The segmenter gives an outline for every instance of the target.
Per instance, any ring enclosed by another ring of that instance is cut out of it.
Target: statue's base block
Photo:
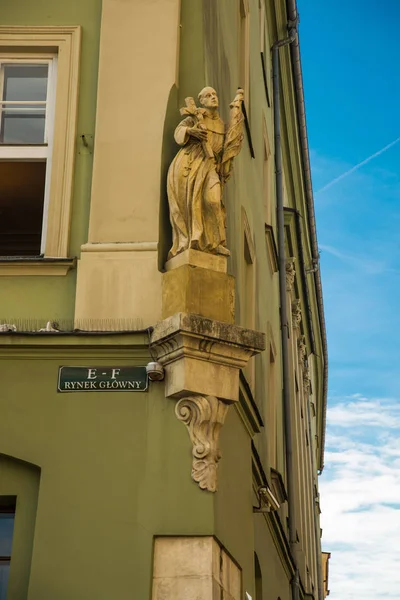
[[[188,249],[168,260],[165,265],[166,271],[169,271],[179,267],[185,264],[189,264],[193,266],[225,273],[227,272],[227,256],[218,255],[199,251],[192,249]]]
[[[234,289],[234,277],[222,272],[199,267],[188,264],[184,264],[167,272],[162,275],[162,317],[165,319],[177,313],[189,313],[199,315],[207,318],[234,324],[234,304],[235,300]]]

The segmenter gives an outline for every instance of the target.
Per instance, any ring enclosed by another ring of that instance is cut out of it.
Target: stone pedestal
[[[181,312],[199,315],[207,318],[230,323],[234,323],[235,298],[234,289],[235,285],[234,278],[227,274],[227,257],[188,249],[168,261],[165,266],[166,270],[162,277],[162,315],[164,319]]]
[[[231,600],[241,600],[242,577],[240,569],[226,552],[212,536],[204,537],[168,537],[156,538],[154,547],[152,600],[176,600],[180,599],[191,600],[219,600],[223,598]]]
[[[234,324],[234,289],[235,283],[233,277],[225,273],[187,264],[184,264],[163,274],[162,279],[162,315],[164,319],[180,312],[196,314],[205,317]]]

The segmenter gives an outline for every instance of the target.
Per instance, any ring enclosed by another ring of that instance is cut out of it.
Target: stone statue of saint
[[[205,87],[198,95],[201,107],[196,107],[193,98],[185,98],[186,106],[180,110],[181,114],[186,116],[176,128],[174,137],[177,143],[182,147],[172,162],[168,172],[167,187],[171,222],[173,230],[173,244],[168,256],[168,260],[185,250],[191,249],[229,257],[230,253],[226,246],[225,219],[225,210],[222,200],[223,186],[231,175],[233,158],[240,152],[243,136],[243,123],[244,119],[241,107],[243,100],[243,90],[238,89],[234,99],[230,106],[230,121],[227,127],[218,114],[218,99],[216,91],[210,87]]]

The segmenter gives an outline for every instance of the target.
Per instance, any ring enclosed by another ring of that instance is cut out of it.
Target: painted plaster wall
[[[175,401],[165,399],[163,384],[151,384],[149,393],[96,392],[56,393],[58,365],[146,364],[148,357],[143,350],[135,351],[131,347],[124,354],[105,347],[103,353],[93,348],[42,348],[19,348],[20,357],[9,357],[9,348],[0,361],[0,377],[2,382],[0,436],[2,454],[37,466],[41,470],[40,485],[37,477],[32,484],[30,470],[23,474],[17,491],[19,495],[16,522],[19,529],[18,540],[22,540],[21,519],[26,519],[26,512],[35,513],[35,499],[26,500],[32,486],[38,486],[38,502],[28,596],[22,595],[17,582],[27,577],[29,562],[19,560],[18,543],[11,573],[9,600],[41,600],[45,598],[88,600],[149,598],[151,586],[153,539],[154,535],[212,535],[214,530],[213,496],[201,491],[191,479],[191,448],[186,429],[174,416]],[[0,493],[16,493],[4,471],[0,461]],[[20,356],[32,353],[28,359]]]
[[[59,364],[109,364],[118,358],[119,364],[131,364],[131,360],[114,353],[115,349],[99,351],[84,345],[75,354],[59,348],[57,357],[32,353],[29,360],[15,354],[1,364],[0,377],[8,390],[0,399],[0,410],[6,417],[0,424],[1,452],[38,465],[42,471],[35,534],[35,544],[28,600],[41,600],[44,596],[70,599],[148,598],[150,591],[153,535],[216,535],[242,566],[244,587],[254,595],[253,553],[256,546],[263,569],[264,581],[274,578],[273,589],[284,600],[289,581],[267,527],[258,525],[255,535],[252,526],[263,517],[252,513],[251,439],[234,408],[230,409],[221,437],[220,490],[216,496],[202,492],[190,479],[191,447],[185,427],[175,419],[173,401],[165,400],[163,384],[154,384],[149,394],[57,394],[55,388]],[[236,277],[237,323],[243,325],[243,208],[245,209],[256,254],[256,328],[270,333],[279,349],[279,307],[277,274],[272,273],[266,254],[262,192],[263,124],[265,120],[273,157],[272,110],[266,106],[260,60],[258,0],[250,0],[251,82],[250,128],[256,158],[251,157],[247,137],[224,196],[228,211],[228,244],[232,251],[229,270]],[[164,124],[160,180],[161,190],[159,268],[163,266],[170,239],[165,183],[166,171],[175,150],[171,140],[185,96],[194,95],[207,83],[219,90],[222,117],[227,118],[229,104],[239,83],[237,42],[239,34],[239,2],[228,0],[182,0],[179,83],[170,90]],[[24,8],[33,25],[45,22],[82,24],[83,28],[82,62],[78,132],[93,133],[96,90],[100,3],[93,0],[65,5],[40,2],[33,7],[18,0],[0,16],[3,23],[20,24]],[[73,312],[75,271],[64,278],[3,278],[0,294],[3,314],[40,318],[70,318]],[[71,249],[77,255],[81,244],[87,240],[87,232],[92,156],[77,157]],[[266,427],[254,440],[267,474],[270,464],[268,453],[268,399],[269,351],[257,358],[253,392]],[[288,153],[297,151],[286,144],[287,204],[294,205],[294,198],[299,192],[299,182],[291,174]],[[283,474],[283,435],[279,433],[279,466]],[[135,357],[143,365],[149,358],[144,352]],[[282,414],[278,411],[278,430],[282,431]],[[29,298],[29,303],[16,303],[16,298]],[[280,380],[279,351],[276,377]]]
[[[98,65],[98,54],[102,0],[68,0],[68,2],[55,2],[51,0],[14,0],[10,2],[3,2],[1,7],[0,24],[13,26],[80,25],[82,29],[82,37],[77,135],[84,134],[94,135]],[[72,270],[65,276],[25,276],[1,277],[0,294],[0,318],[56,320],[68,320],[72,322],[74,309],[76,270]],[[74,177],[71,233],[70,242],[70,256],[78,256],[81,244],[85,242],[87,237],[93,154],[79,153],[80,147],[77,143]]]

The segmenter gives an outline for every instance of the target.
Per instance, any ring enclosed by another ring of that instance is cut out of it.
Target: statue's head
[[[197,96],[199,100],[201,105],[209,109],[214,109],[218,108],[219,104],[218,97],[216,91],[211,87],[204,87]]]

